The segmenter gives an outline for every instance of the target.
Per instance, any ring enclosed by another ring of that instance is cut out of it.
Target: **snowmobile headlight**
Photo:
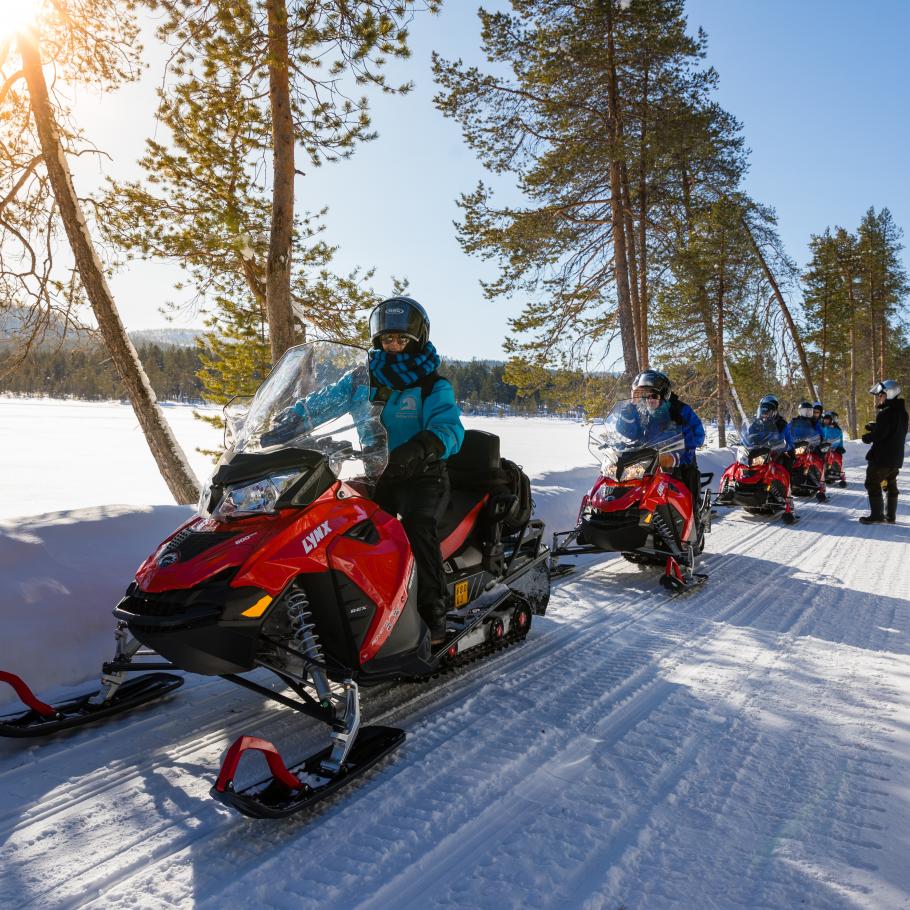
[[[795,451],[797,455],[802,455],[807,453],[809,447],[805,444],[796,446]]]
[[[764,454],[753,457],[750,461],[750,466],[761,466],[767,463],[768,456]]]
[[[604,477],[614,481],[618,479],[616,452],[610,451],[603,455],[601,471]]]
[[[645,476],[649,462],[644,460],[625,466],[622,470],[620,480],[624,481],[631,480],[638,480]]]
[[[213,518],[221,520],[249,515],[275,512],[277,502],[288,487],[300,476],[299,472],[274,474],[246,485],[228,487],[220,503],[212,514]]]

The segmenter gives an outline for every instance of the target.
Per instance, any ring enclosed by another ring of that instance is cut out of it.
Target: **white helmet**
[[[884,393],[888,400],[894,399],[900,395],[901,391],[899,384],[895,380],[889,379],[874,384],[869,390],[870,394],[876,395]]]

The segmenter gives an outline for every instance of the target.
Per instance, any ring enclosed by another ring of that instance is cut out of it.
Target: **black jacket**
[[[864,443],[872,443],[866,456],[867,460],[875,466],[891,469],[899,469],[903,466],[905,441],[908,430],[908,412],[903,398],[896,398],[886,401],[878,407],[874,427],[861,437]]]

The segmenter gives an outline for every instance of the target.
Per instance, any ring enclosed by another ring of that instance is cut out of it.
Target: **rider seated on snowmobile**
[[[643,403],[648,413],[658,416],[663,409],[670,421],[681,427],[685,448],[680,452],[661,454],[661,468],[670,471],[690,489],[693,501],[693,512],[699,522],[700,516],[698,505],[701,492],[701,480],[696,458],[696,449],[704,443],[705,435],[703,424],[692,408],[671,391],[671,383],[666,374],[660,371],[649,369],[639,374],[632,383],[632,398],[640,408]],[[630,408],[629,420],[638,420],[637,409]],[[649,421],[649,426],[658,426],[660,421]]]
[[[779,400],[771,393],[761,398],[757,412],[756,417],[768,425],[769,429],[776,430],[784,440],[786,444],[786,451],[779,456],[779,462],[789,473],[792,469],[792,464],[794,448],[794,444],[789,425],[785,418],[779,413]]]
[[[843,433],[836,421],[836,416],[834,412],[830,411],[824,411],[821,418],[821,422],[822,436],[824,440],[830,442],[832,450],[840,454],[845,452],[843,444]]]
[[[818,437],[812,447],[815,451],[823,439],[823,430],[822,425],[815,415],[815,408],[813,404],[807,401],[802,401],[797,410],[797,416],[792,419],[788,426],[790,447],[795,447],[796,440],[810,440],[814,437]],[[816,496],[819,501],[823,502],[827,500],[824,479],[824,471],[819,482],[819,488]],[[792,474],[792,464],[788,467]]]
[[[399,515],[411,545],[417,568],[418,610],[430,629],[434,647],[445,639],[446,587],[440,547],[438,523],[446,508],[450,491],[446,460],[459,451],[465,434],[451,384],[437,373],[441,360],[429,338],[430,320],[424,308],[410,297],[399,296],[385,300],[374,308],[368,319],[373,348],[369,353],[369,402],[382,404],[381,421],[388,434],[389,461],[372,497],[388,514]],[[304,421],[314,424],[350,409],[354,385],[348,375],[335,384],[303,399],[277,417],[276,428]]]

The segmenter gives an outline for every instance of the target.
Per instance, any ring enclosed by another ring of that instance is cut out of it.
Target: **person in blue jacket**
[[[701,489],[700,473],[696,458],[696,449],[704,443],[705,435],[703,424],[692,408],[671,391],[671,381],[665,373],[651,369],[638,373],[632,385],[632,400],[638,408],[645,407],[649,417],[648,426],[659,426],[667,420],[678,426],[684,440],[685,448],[682,452],[664,453],[661,457],[661,465],[688,486],[693,498],[693,506],[698,520],[698,505]]]
[[[826,411],[822,413],[821,424],[822,436],[825,441],[830,441],[832,450],[841,454],[845,451],[843,443],[843,432],[837,423],[835,413],[831,411]]]
[[[797,416],[792,419],[788,426],[789,437],[788,442],[791,451],[797,441],[817,437],[816,444],[820,443],[823,437],[822,426],[819,420],[815,416],[813,403],[806,401],[802,401],[797,410]],[[825,486],[823,470],[816,496],[817,501],[822,502],[828,501]]]
[[[373,309],[368,320],[373,349],[369,353],[369,401],[383,405],[380,418],[388,437],[389,461],[375,489],[374,499],[385,512],[399,516],[410,541],[417,568],[417,599],[419,612],[430,629],[433,646],[443,643],[445,637],[446,587],[437,526],[449,500],[449,483],[446,460],[460,449],[465,434],[451,384],[437,373],[441,360],[429,338],[430,321],[425,309],[411,297],[399,296],[384,300]],[[336,383],[298,401],[278,417],[273,429],[303,423],[314,425],[357,407],[357,395],[366,395],[366,384],[355,383],[351,372]]]

